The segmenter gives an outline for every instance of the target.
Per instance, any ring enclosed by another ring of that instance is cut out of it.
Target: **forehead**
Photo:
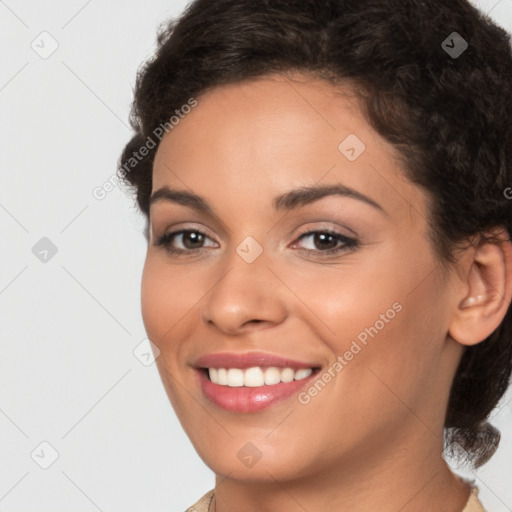
[[[405,179],[399,168],[396,150],[373,130],[364,118],[357,98],[351,89],[335,86],[325,81],[301,75],[290,76],[272,75],[258,79],[216,87],[197,98],[198,104],[162,139],[155,160],[153,179],[153,191],[164,185],[181,188],[187,187],[206,197],[236,189],[243,201],[261,202],[263,195],[275,195],[294,186],[312,185],[318,183],[341,183],[381,198],[381,202],[404,202],[404,193],[413,202],[418,200],[419,189]]]
[[[200,157],[202,148],[209,148],[210,159],[224,159],[235,163],[241,156],[248,157],[250,152],[254,152],[253,161],[264,158],[267,164],[270,159],[278,160],[282,155],[292,159],[299,149],[301,160],[309,154],[318,162],[320,145],[327,158],[337,158],[339,154],[338,143],[349,134],[357,135],[365,143],[366,149],[375,149],[383,143],[363,119],[357,100],[351,90],[338,88],[324,81],[299,75],[293,78],[282,75],[271,75],[253,80],[220,86],[206,92],[197,99],[198,105],[165,136],[159,148],[160,155],[166,153],[176,161],[188,160]]]

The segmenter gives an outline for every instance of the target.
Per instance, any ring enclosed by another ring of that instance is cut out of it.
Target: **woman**
[[[498,446],[499,432],[485,421],[507,388],[511,372],[512,212],[506,190],[512,183],[512,57],[508,35],[466,1],[368,0],[197,0],[160,31],[157,53],[139,70],[131,119],[135,134],[123,151],[118,172],[136,193],[138,206],[146,217],[148,246],[142,281],[142,315],[148,336],[161,353],[156,362],[165,388],[182,425],[201,458],[216,474],[216,487],[188,510],[225,512],[350,510],[470,512],[483,510],[475,483],[453,474],[443,456],[453,450],[476,468],[486,462]]]

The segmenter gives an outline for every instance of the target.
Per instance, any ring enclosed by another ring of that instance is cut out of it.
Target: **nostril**
[[[253,324],[259,324],[265,321],[258,319],[253,319],[255,320],[250,320],[248,321],[243,325],[250,324],[248,325]]]

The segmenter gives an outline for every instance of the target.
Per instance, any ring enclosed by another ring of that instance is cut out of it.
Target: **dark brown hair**
[[[406,177],[425,190],[430,201],[430,223],[432,244],[443,266],[453,263],[457,246],[500,225],[512,233],[512,205],[503,192],[512,181],[512,54],[509,34],[465,0],[216,0],[196,0],[178,17],[160,26],[155,55],[139,68],[130,120],[134,134],[122,153],[117,173],[136,195],[137,204],[148,221],[153,165],[162,126],[172,130],[168,120],[193,98],[214,87],[271,74],[298,71],[338,84],[350,84],[370,125],[398,150]],[[484,342],[466,348],[453,382],[445,423],[445,443],[456,442],[469,456],[468,461],[477,467],[487,461],[499,444],[499,433],[486,420],[507,389],[512,369],[512,311],[510,307],[502,323]],[[141,158],[140,148],[147,147]]]

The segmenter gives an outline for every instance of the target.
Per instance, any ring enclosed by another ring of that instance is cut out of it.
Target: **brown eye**
[[[195,251],[199,251],[205,247],[204,244],[209,237],[200,231],[196,230],[181,230],[173,232],[166,233],[156,241],[154,245],[158,247],[164,247],[169,253],[173,254],[194,253]],[[175,247],[177,242],[182,247]]]
[[[333,235],[329,233],[315,233],[313,236],[313,240],[314,244],[319,250],[330,249],[335,248],[338,244],[338,239]]]
[[[358,246],[357,240],[336,232],[327,230],[318,230],[316,231],[310,231],[299,236],[298,240],[301,241],[306,239],[310,239],[309,246],[303,249],[309,254],[314,253],[321,254],[331,254],[352,249]]]
[[[189,249],[195,249],[200,247],[204,241],[204,236],[202,233],[195,231],[186,231],[181,233],[182,238],[182,242],[185,247]]]

